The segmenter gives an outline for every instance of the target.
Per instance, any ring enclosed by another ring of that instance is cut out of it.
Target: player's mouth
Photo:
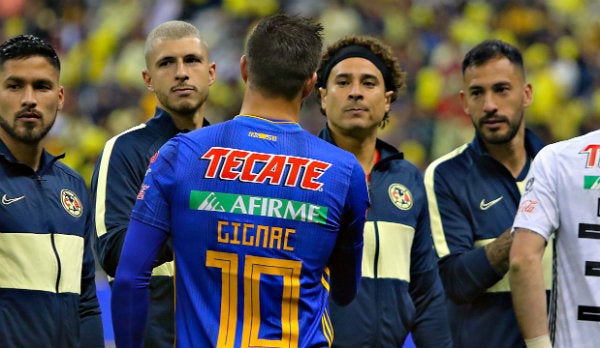
[[[178,86],[171,89],[172,92],[181,95],[188,95],[194,92],[195,90],[196,89],[192,86]]]
[[[34,122],[41,119],[42,117],[39,113],[31,111],[26,111],[28,112],[22,112],[18,114],[17,115],[17,119],[26,122]]]

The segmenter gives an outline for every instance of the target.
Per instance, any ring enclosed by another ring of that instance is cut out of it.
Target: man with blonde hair
[[[114,277],[119,260],[132,208],[149,164],[160,146],[177,134],[208,124],[204,118],[209,89],[216,77],[216,65],[210,59],[206,44],[196,27],[184,21],[168,21],[158,26],[148,34],[145,46],[146,69],[141,73],[147,89],[155,93],[157,104],[155,115],[149,121],[115,136],[107,142],[94,170],[92,185],[96,215],[96,250],[100,264],[109,276]],[[159,256],[151,281],[152,304],[147,325],[146,347],[172,347],[174,338],[174,302],[172,251],[169,246],[165,246]]]

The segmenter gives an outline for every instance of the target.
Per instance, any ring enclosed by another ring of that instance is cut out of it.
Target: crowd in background
[[[406,157],[422,169],[431,161],[473,138],[473,128],[463,111],[458,94],[462,84],[461,61],[465,51],[485,38],[499,38],[514,44],[522,50],[526,64],[527,78],[535,87],[535,99],[526,116],[528,127],[533,128],[549,143],[575,136],[600,127],[600,2],[596,0],[507,0],[482,1],[438,0],[169,0],[13,0],[0,2],[0,40],[22,33],[35,34],[49,41],[58,49],[62,64],[62,82],[66,90],[66,101],[46,147],[52,153],[67,152],[64,162],[77,170],[89,181],[96,159],[106,140],[118,133],[151,117],[155,106],[154,95],[145,89],[141,75],[145,65],[143,55],[144,40],[149,30],[164,21],[174,19],[188,20],[199,28],[209,46],[211,57],[217,64],[217,82],[211,89],[206,117],[212,124],[232,118],[239,110],[243,87],[239,74],[239,62],[247,29],[257,18],[282,10],[319,19],[325,25],[325,44],[330,43],[346,34],[367,34],[379,37],[392,46],[408,76],[408,87],[402,97],[392,105],[391,120],[380,136],[404,152]],[[308,98],[303,109],[301,121],[303,127],[316,135],[325,122],[315,98]]]

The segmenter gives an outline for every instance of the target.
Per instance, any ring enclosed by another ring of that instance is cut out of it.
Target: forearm
[[[524,338],[534,338],[548,333],[546,305],[546,296],[542,273],[541,262],[538,260],[531,260],[529,264],[512,262],[509,277],[511,287],[513,302],[518,322]]]
[[[515,250],[511,253],[511,257],[509,278],[511,289],[514,308],[521,331],[525,339],[533,338],[548,334],[548,330],[546,300],[546,295],[543,277],[541,254],[533,252],[529,249],[523,249],[521,243],[515,245]]]
[[[415,275],[411,275],[411,280],[410,293],[416,308],[416,315],[412,330],[412,336],[414,341],[418,347],[452,347],[452,342],[446,308],[444,292],[438,273],[438,269],[436,268],[430,271]]]
[[[511,228],[506,230],[492,242],[486,245],[485,246],[486,255],[492,268],[496,271],[498,275],[502,276],[508,271],[509,267],[509,254],[513,239],[510,233]]]
[[[355,250],[348,249],[344,250],[335,250],[329,262],[331,285],[331,297],[337,305],[344,306],[348,304],[356,297],[361,277],[361,270],[362,250],[359,249]]]
[[[485,252],[484,248],[477,248],[458,255],[451,255],[443,259],[440,264],[440,276],[447,296],[457,303],[466,303],[471,301],[497,282],[502,278],[491,266]]]
[[[90,316],[85,317],[81,319],[81,347],[99,348],[105,346],[104,340],[102,319],[99,312],[98,314]]]
[[[149,283],[153,261],[166,237],[163,231],[132,219],[126,238],[120,263],[117,269],[116,277],[113,284],[111,302],[113,324],[116,342],[119,347],[142,347],[149,302]]]
[[[106,234],[96,239],[96,252],[98,257],[98,261],[103,270],[111,277],[115,277],[117,267],[125,238],[125,230],[120,231],[115,230],[110,234]],[[124,226],[126,230],[127,226]]]

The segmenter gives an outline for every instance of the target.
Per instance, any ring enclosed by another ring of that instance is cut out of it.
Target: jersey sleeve
[[[142,347],[149,302],[149,285],[152,269],[157,263],[155,259],[167,238],[170,232],[170,205],[169,198],[174,185],[175,169],[174,165],[177,161],[177,150],[176,141],[171,140],[160,148],[158,154],[151,162],[140,191],[137,195],[136,203],[132,212],[132,218],[127,231],[112,290],[111,304],[116,342],[119,347]]]
[[[98,261],[107,274],[114,277],[125,237],[130,218],[130,214],[135,202],[136,196],[140,188],[146,168],[139,165],[133,160],[134,154],[125,152],[127,149],[118,142],[114,143],[109,142],[105,147],[96,164],[91,183],[96,219],[96,241],[95,245]]]
[[[555,156],[551,146],[541,150],[532,162],[531,168],[527,178],[525,190],[521,198],[518,210],[513,224],[513,228],[525,228],[540,234],[544,239],[548,240],[552,232],[558,228],[559,224],[559,211],[557,197],[556,185],[558,170],[552,167],[552,163],[556,163]]]
[[[142,150],[126,142],[119,142],[117,138],[108,142],[98,160],[93,173],[91,185],[96,219],[95,223],[96,231],[96,237],[95,247],[98,260],[101,266],[108,275],[114,277],[119,260],[131,214],[145,174],[148,168],[149,155],[141,152]],[[159,264],[172,260],[172,252],[168,242],[158,255]]]
[[[421,196],[425,198],[420,207],[414,239],[411,250],[411,277],[409,291],[416,308],[415,320],[411,332],[415,343],[420,347],[452,347],[452,342],[446,307],[444,290],[441,281],[437,264],[437,257],[434,251],[430,225],[430,220],[425,191],[420,175],[416,182],[420,183]]]
[[[434,243],[440,259],[439,263],[441,280],[447,296],[457,303],[469,302],[501,279],[503,275],[498,275],[489,262],[483,248],[474,248],[474,232],[469,224],[469,219],[462,211],[460,203],[454,194],[452,189],[457,184],[448,182],[448,178],[444,177],[437,166],[434,170],[428,169],[425,176],[425,184],[429,201],[431,227],[434,240],[445,239],[445,244],[438,241]]]
[[[178,138],[170,140],[161,147],[150,164],[140,190],[137,196],[134,208],[131,213],[131,217],[139,221],[167,232],[171,229],[170,206],[169,199],[174,188],[175,184],[176,170],[175,166],[178,156]]]
[[[86,230],[84,236],[84,248],[81,281],[81,287],[79,311],[81,327],[81,347],[104,347],[103,326],[101,316],[101,312],[97,296],[95,280],[95,262],[92,249],[93,227],[93,215],[89,208],[86,217]],[[84,206],[91,207],[91,203],[88,197]],[[82,181],[83,191],[87,192],[85,185]]]
[[[335,247],[328,264],[331,272],[331,298],[339,305],[346,305],[352,301],[356,295],[360,283],[364,225],[366,217],[366,211],[369,205],[369,202],[364,172],[357,162],[353,169],[351,180],[346,198],[341,227],[337,238]]]
[[[111,303],[112,317],[116,343],[117,347],[142,347],[149,303],[149,285],[155,258],[167,236],[165,231],[132,219],[126,236],[121,259],[112,288]]]

